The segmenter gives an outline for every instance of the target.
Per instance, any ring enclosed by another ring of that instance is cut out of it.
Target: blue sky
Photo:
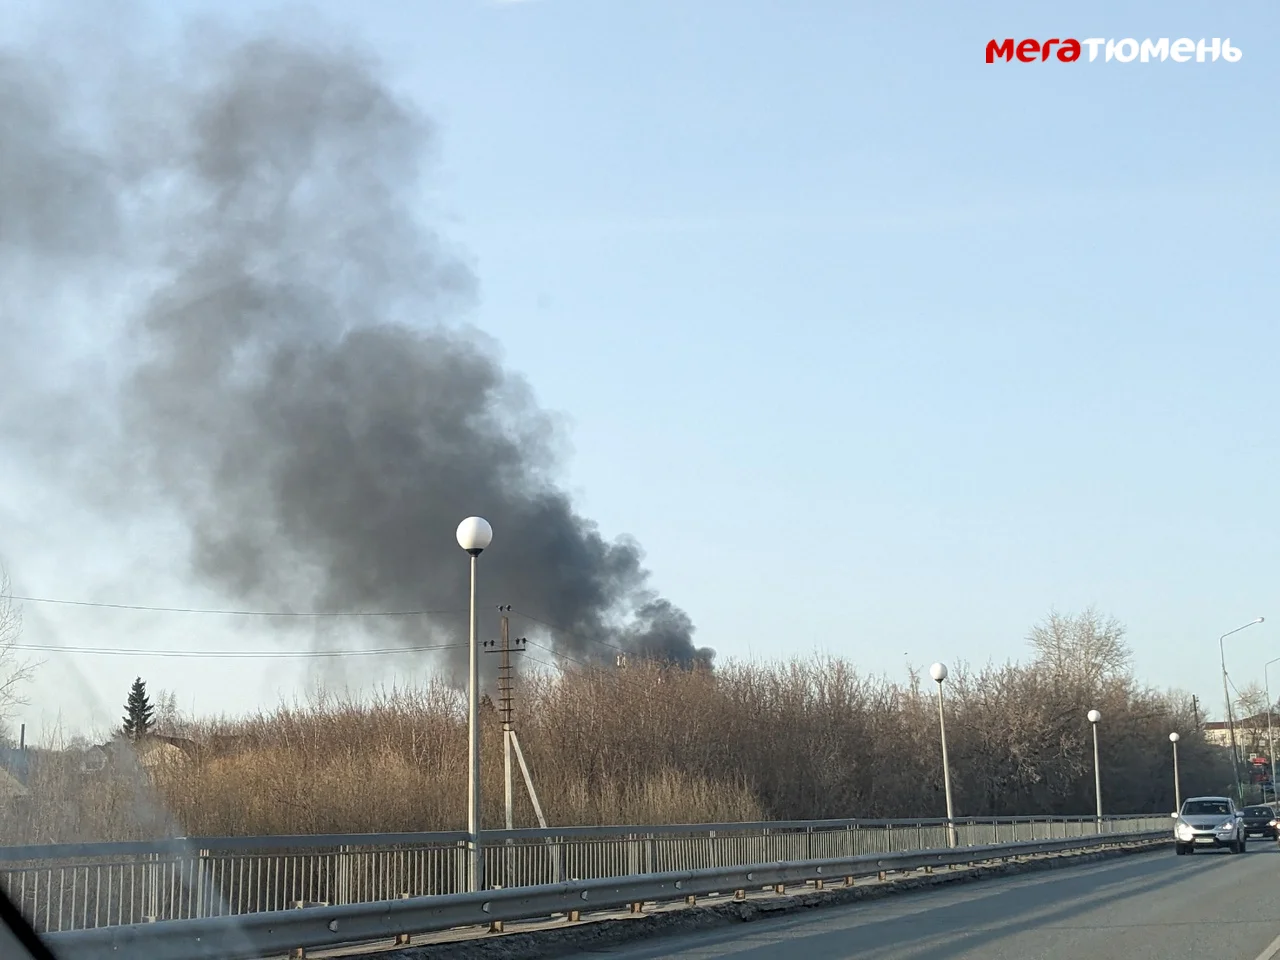
[[[1280,648],[1277,590],[1277,261],[1280,213],[1277,14],[1271,3],[871,4],[750,0],[560,0],[331,3],[303,8],[244,2],[231,6],[241,22],[334,26],[378,52],[394,84],[440,123],[439,173],[423,208],[471,261],[482,285],[473,321],[501,341],[507,364],[527,376],[543,405],[562,414],[573,447],[565,479],[604,531],[637,536],[659,587],[693,614],[702,641],[726,656],[773,657],[826,649],[898,677],[908,663],[1021,658],[1028,627],[1050,610],[1094,605],[1126,622],[1142,679],[1195,690],[1214,709],[1217,635],[1262,614],[1268,622],[1228,641],[1232,677],[1243,686]],[[180,605],[210,600],[172,577],[163,548],[144,538],[122,568],[118,540],[87,544],[83,525],[37,523],[36,492],[13,480],[0,502],[9,542],[0,544],[22,593]],[[242,710],[297,688],[304,676],[293,667],[54,654],[42,671],[27,722],[112,720],[135,672],[204,709]],[[1228,37],[1245,53],[1241,63],[985,64],[985,41],[1005,37]],[[29,642],[149,642],[156,621],[27,606]],[[209,4],[171,3],[163,16],[137,6],[143,44]],[[35,35],[38,5],[0,0],[17,38]],[[192,643],[237,645],[225,623],[184,624]]]

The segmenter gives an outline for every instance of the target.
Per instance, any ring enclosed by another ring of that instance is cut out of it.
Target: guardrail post
[[[490,922],[489,929],[489,933],[502,933],[504,929],[504,925],[502,920],[495,920]],[[494,885],[493,889],[498,890],[502,889],[501,885]]]
[[[568,922],[575,923],[580,921],[580,910],[569,910],[566,916]]]
[[[295,909],[305,909],[311,907],[328,906],[328,902],[317,902],[295,901]],[[290,956],[296,960],[303,960],[306,956],[306,948],[303,946],[298,946],[291,951]]]
[[[634,915],[641,914],[643,913],[643,902],[634,902],[630,904],[630,913]]]
[[[407,945],[411,943],[411,934],[406,932],[396,933],[395,940],[395,945]],[[400,894],[399,899],[404,900],[409,899],[411,895],[406,892]]]

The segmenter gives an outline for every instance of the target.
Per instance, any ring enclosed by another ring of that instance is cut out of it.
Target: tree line
[[[770,663],[730,661],[714,670],[687,671],[633,660],[622,667],[585,666],[518,677],[516,724],[544,810],[555,825],[945,815],[935,683],[914,673],[901,683],[862,673],[846,658],[821,656]],[[171,707],[153,716],[140,678],[131,692],[124,727],[168,734],[186,748],[171,748],[165,760],[117,764],[90,776],[46,763],[20,832],[61,839],[121,839],[169,833],[211,835],[460,829],[465,822],[466,768],[466,696],[438,681],[357,698],[323,693],[239,719],[180,719]],[[951,663],[945,690],[946,720],[956,816],[1091,815],[1094,808],[1092,748],[1087,710],[1100,710],[1100,758],[1104,813],[1166,812],[1175,808],[1170,732],[1178,731],[1183,796],[1230,790],[1229,752],[1204,741],[1188,694],[1150,689],[1136,680],[1121,624],[1088,610],[1077,616],[1051,615],[1031,631],[1028,660],[980,667]],[[503,823],[501,730],[498,714],[488,702],[482,716],[484,824],[496,828]],[[517,784],[516,824],[535,825],[532,807]]]

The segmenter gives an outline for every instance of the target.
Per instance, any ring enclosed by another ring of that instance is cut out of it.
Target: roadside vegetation
[[[926,675],[897,682],[861,674],[847,659],[821,657],[777,663],[726,662],[713,672],[687,672],[634,662],[618,667],[580,667],[517,679],[517,728],[547,819],[554,825],[945,815],[935,685]],[[465,697],[441,682],[357,700],[324,693],[244,718],[202,720],[179,716],[170,698],[158,697],[152,732],[175,738],[160,751],[122,742],[101,770],[86,770],[80,751],[42,749],[30,772],[29,796],[3,819],[0,843],[144,838],[163,834],[198,836],[461,829],[464,825],[467,769]],[[1091,814],[1094,808],[1092,743],[1086,711],[1099,709],[1104,810],[1119,812],[1167,812],[1174,808],[1170,731],[1179,731],[1183,795],[1223,791],[1231,776],[1226,751],[1206,743],[1198,731],[1190,694],[1147,689],[1134,677],[1120,625],[1089,611],[1079,616],[1051,616],[1033,630],[1026,662],[976,667],[952,663],[945,690],[956,816]],[[503,822],[502,741],[498,715],[487,703],[483,715],[484,826],[498,828]],[[516,826],[537,825],[516,770]]]

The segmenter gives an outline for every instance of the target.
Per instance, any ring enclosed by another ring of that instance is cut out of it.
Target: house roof
[[[1267,715],[1263,713],[1248,717],[1236,719],[1233,725],[1238,729],[1242,728],[1255,729],[1265,728],[1267,724]],[[1225,721],[1208,721],[1203,724],[1203,730],[1226,731],[1231,726]],[[1280,717],[1276,717],[1272,722],[1280,727]]]
[[[118,758],[125,756],[131,757],[140,765],[147,768],[162,764],[182,762],[194,756],[196,751],[196,745],[193,741],[160,735],[148,735],[137,741],[123,740],[114,740],[93,748],[105,757]]]

